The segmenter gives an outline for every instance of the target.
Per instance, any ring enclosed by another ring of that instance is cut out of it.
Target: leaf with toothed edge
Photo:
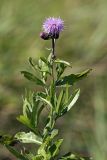
[[[71,74],[67,76],[62,77],[62,78],[57,81],[56,82],[56,86],[65,86],[67,83],[69,86],[74,84],[75,82],[84,78],[88,75],[88,72],[89,74],[92,69],[87,69],[89,70],[86,70],[80,73],[76,74]]]
[[[42,138],[37,135],[36,135],[32,132],[31,131],[27,133],[23,132],[20,132],[15,135],[15,138],[21,142],[24,143],[35,143],[41,145],[42,143]]]
[[[45,85],[42,80],[41,80],[35,76],[31,73],[26,71],[21,71],[21,72],[24,76],[25,78],[36,83],[38,85],[44,86]]]

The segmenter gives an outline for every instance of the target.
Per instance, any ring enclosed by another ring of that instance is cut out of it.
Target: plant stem
[[[52,72],[53,82],[54,84],[54,68],[53,64],[55,57],[56,59],[55,52],[55,40],[56,39],[52,38],[52,57],[51,55],[52,61]]]
[[[55,88],[55,83],[54,70],[54,61],[56,57],[55,54],[55,40],[56,39],[52,38],[52,54],[51,59],[52,57],[51,61],[52,59],[52,71],[53,85],[53,90],[52,88],[53,92],[52,96],[54,96],[56,94],[55,91],[56,93]],[[50,111],[51,119],[51,128],[55,127],[54,126],[54,122],[55,124],[54,120],[55,122],[54,115],[54,111],[53,113],[54,109],[53,111],[54,105],[52,109],[51,107],[51,113]]]
[[[52,59],[54,60],[56,56],[55,55],[55,40],[56,39],[52,38]]]

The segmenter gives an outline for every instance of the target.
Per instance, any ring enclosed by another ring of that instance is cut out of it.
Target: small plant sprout
[[[80,93],[80,89],[73,90],[73,85],[87,76],[92,69],[88,69],[80,73],[75,74],[71,73],[68,75],[64,76],[65,68],[72,68],[71,63],[64,60],[58,59],[55,50],[55,43],[58,39],[61,33],[64,29],[64,21],[60,18],[48,17],[44,22],[42,28],[43,31],[40,33],[40,37],[44,40],[50,40],[52,43],[52,47],[51,52],[48,57],[40,57],[37,64],[35,62],[33,58],[29,57],[29,64],[33,70],[31,72],[25,71],[21,71],[22,75],[28,80],[36,85],[41,86],[41,91],[33,91],[27,92],[23,99],[23,110],[22,115],[18,116],[17,120],[27,127],[28,132],[23,131],[17,133],[13,136],[10,136],[2,134],[0,136],[0,143],[4,145],[18,160],[85,160],[86,158],[78,155],[72,153],[72,151],[69,153],[60,154],[60,148],[63,142],[63,138],[58,138],[58,133],[59,133],[57,128],[55,128],[55,124],[56,124],[58,119],[68,113],[75,104],[79,97]],[[48,108],[48,115],[43,119],[44,125],[42,129],[40,124],[43,117],[42,111],[46,108]],[[37,150],[33,149],[33,151],[29,149],[24,149],[24,144],[35,144],[32,146],[38,146]],[[17,149],[16,145],[20,144],[21,148]],[[70,90],[72,86],[72,94]],[[91,158],[86,159],[90,160]]]

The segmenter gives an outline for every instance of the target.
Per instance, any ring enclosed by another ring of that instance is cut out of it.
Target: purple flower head
[[[51,38],[55,38],[55,39],[59,38],[59,34],[64,28],[64,22],[61,18],[57,18],[52,17],[48,18],[47,18],[43,24],[43,30],[45,33],[49,33],[48,34]]]

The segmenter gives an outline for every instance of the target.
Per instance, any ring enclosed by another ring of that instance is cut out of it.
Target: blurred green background
[[[29,56],[36,58],[36,59],[41,56],[48,56],[49,52],[46,48],[50,48],[50,42],[41,40],[39,36],[44,19],[51,16],[58,17],[60,16],[65,22],[65,29],[57,43],[57,57],[72,62],[73,66],[72,70],[66,72],[78,72],[88,68],[93,68],[93,70],[89,77],[78,83],[81,90],[81,95],[75,106],[70,113],[60,120],[57,124],[60,131],[65,140],[62,147],[62,153],[72,151],[84,154],[90,153],[94,158],[96,160],[107,160],[107,110],[106,106],[107,100],[107,0],[53,0],[4,0],[0,0],[0,122],[0,129],[6,133],[17,133],[15,132],[24,128],[16,119],[16,116],[21,113],[22,107],[22,96],[26,88],[29,90],[34,90],[35,86],[24,79],[20,72],[21,70],[30,69],[27,62]],[[0,160],[4,157],[11,157],[11,154],[2,146],[0,146]]]

